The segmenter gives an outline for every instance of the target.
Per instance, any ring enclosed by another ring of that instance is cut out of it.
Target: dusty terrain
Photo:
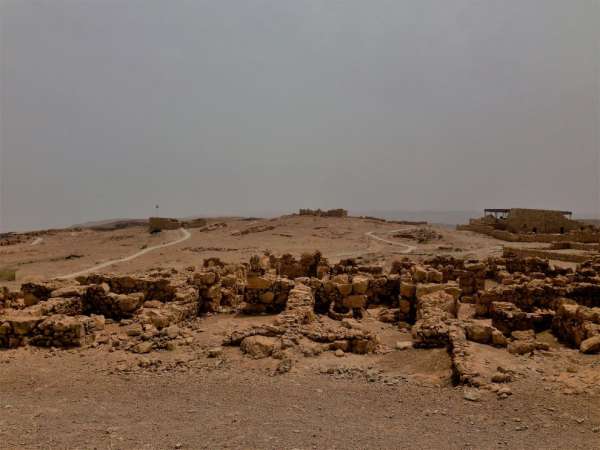
[[[359,354],[348,351],[323,351],[303,339],[289,368],[280,370],[287,357],[251,358],[236,346],[223,346],[224,337],[233,330],[269,326],[277,314],[244,315],[234,311],[203,314],[180,323],[178,345],[141,353],[128,340],[137,338],[136,320],[108,320],[100,338],[69,349],[26,346],[0,350],[0,448],[540,448],[600,448],[600,354],[585,354],[561,342],[547,330],[534,337],[543,349],[515,355],[502,348],[469,341],[469,365],[480,375],[467,383],[456,383],[452,353],[443,348],[412,348],[411,326],[379,320],[387,306],[375,305],[364,310],[356,329],[378,336],[378,351]],[[0,284],[14,290],[25,282],[66,276],[185,238],[182,242],[153,250],[134,258],[92,272],[123,275],[174,269],[180,273],[202,265],[203,259],[217,257],[227,263],[247,263],[252,255],[290,253],[296,257],[318,249],[331,263],[354,257],[359,264],[381,266],[388,272],[394,261],[407,257],[414,263],[441,254],[463,259],[501,256],[503,242],[486,236],[439,227],[417,227],[357,218],[326,218],[289,216],[270,220],[214,219],[209,224],[226,224],[207,231],[189,230],[189,238],[178,229],[151,235],[141,226],[108,231],[64,230],[36,236],[22,243],[0,247],[0,265],[17,268],[17,280]],[[465,301],[459,306],[458,319],[489,327],[490,319],[473,319],[475,305]],[[337,327],[340,321],[321,314],[317,326]],[[498,370],[510,375],[510,383],[489,383]],[[422,242],[423,233],[410,237],[417,229],[426,229],[429,240]],[[486,279],[486,290],[498,284]],[[556,263],[568,268],[574,264]]]
[[[156,267],[173,267],[179,269],[199,263],[205,258],[218,257],[226,262],[235,263],[247,261],[250,256],[269,250],[275,254],[291,253],[296,256],[308,251],[320,250],[324,256],[333,261],[351,257],[360,258],[366,263],[384,262],[388,265],[405,253],[407,245],[418,247],[413,253],[433,254],[451,254],[457,257],[482,257],[492,254],[500,254],[503,242],[489,237],[470,232],[459,232],[442,227],[431,227],[443,237],[421,245],[412,239],[394,238],[395,231],[416,228],[408,226],[367,219],[351,218],[328,218],[293,216],[286,216],[274,219],[213,219],[209,223],[225,223],[225,227],[203,232],[191,228],[191,238],[180,244],[155,251],[126,263],[116,264],[98,272],[129,273],[147,270]],[[148,233],[146,227],[140,226],[108,231],[95,231],[89,229],[54,231],[50,234],[30,239],[22,244],[0,247],[1,266],[10,266],[18,269],[16,283],[38,278],[56,277],[73,273],[108,261],[125,257],[147,248],[179,239],[182,234],[176,229],[152,235]],[[259,226],[274,227],[270,230],[240,235],[236,233]],[[375,239],[373,235],[396,243],[392,244]]]

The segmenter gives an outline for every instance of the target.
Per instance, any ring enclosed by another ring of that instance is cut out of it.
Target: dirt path
[[[372,239],[378,243],[382,243],[396,246],[405,247],[405,249],[396,253],[403,254],[409,254],[413,252],[418,247],[389,240],[375,235],[376,230],[364,233],[365,236]],[[369,242],[365,250],[360,250],[349,252],[344,252],[335,254],[329,256],[343,258],[364,256],[370,254],[374,254],[377,252],[372,250]],[[395,233],[401,231],[406,231],[408,228],[404,228],[395,230],[387,231],[382,231],[379,233],[390,234]],[[378,250],[382,247],[380,244]]]
[[[172,246],[183,242],[187,240],[191,237],[191,233],[183,228],[179,228],[183,236],[177,240],[162,244],[146,248],[132,255],[126,257],[105,262],[77,272],[57,277],[60,279],[71,279],[95,271],[99,270],[112,265],[133,260],[134,259],[153,251],[156,250]]]
[[[371,238],[388,244],[406,247],[406,249],[400,253],[408,254],[412,252],[417,249],[417,247],[389,240],[375,235],[373,231],[365,233],[365,235]],[[406,231],[406,227],[401,229],[399,229],[385,232],[386,234],[390,234],[395,233],[402,231]]]
[[[39,237],[37,238],[33,241],[31,242],[31,246],[35,246],[40,244],[43,240],[43,238]]]

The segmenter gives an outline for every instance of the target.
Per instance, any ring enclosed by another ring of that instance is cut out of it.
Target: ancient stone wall
[[[290,254],[285,254],[280,257],[269,255],[269,261],[270,267],[275,269],[278,275],[292,279],[300,277],[316,277],[321,278],[329,272],[329,264],[319,251],[312,253],[305,253],[298,260]]]
[[[348,211],[344,209],[333,209],[327,210],[315,209],[317,210],[309,209],[299,209],[299,216],[306,216],[329,217],[348,217]]]
[[[470,231],[491,236],[497,239],[509,242],[521,242],[544,243],[565,242],[598,243],[600,240],[600,232],[588,229],[582,230],[576,230],[563,234],[555,234],[533,233],[529,234],[517,233],[513,233],[509,231],[495,229],[494,227],[488,225],[476,223],[472,223],[468,225],[459,225],[455,228],[459,231]]]
[[[104,328],[104,317],[77,316],[73,317],[58,314],[47,316],[33,316],[25,314],[9,315],[0,319],[0,347],[8,347],[12,348],[27,344],[42,346],[69,347],[82,345],[90,334]]]
[[[542,249],[504,247],[504,253],[509,252],[513,255],[517,255],[521,257],[532,257],[543,258],[561,261],[580,263],[584,262],[590,258],[590,255],[568,253],[564,253]]]
[[[416,306],[417,316],[416,324],[412,327],[413,345],[419,348],[446,347],[449,345],[449,339],[450,327],[453,319],[456,319],[458,308],[457,298],[443,290],[440,290],[418,297]]]
[[[0,346],[35,345],[72,346],[88,342],[95,333],[94,323],[106,319],[130,325],[127,342],[116,343],[120,348],[140,352],[166,348],[184,339],[177,330],[178,325],[206,313],[236,312],[277,314],[272,325],[243,330],[225,340],[250,354],[267,347],[269,355],[283,355],[287,348],[300,346],[308,352],[330,350],[360,353],[375,351],[378,344],[377,336],[364,330],[356,319],[364,318],[368,309],[377,307],[377,313],[368,315],[404,328],[411,328],[415,347],[449,347],[455,355],[462,338],[456,327],[464,330],[464,340],[483,344],[508,346],[516,353],[538,350],[543,344],[530,337],[519,342],[517,337],[553,328],[559,337],[587,352],[596,352],[595,341],[600,324],[597,319],[600,308],[600,257],[586,262],[574,270],[557,268],[538,258],[523,258],[513,255],[481,261],[437,257],[420,263],[403,260],[394,265],[394,274],[369,267],[363,269],[350,259],[331,266],[315,254],[303,258],[255,256],[246,265],[229,265],[214,260],[200,268],[190,267],[184,271],[160,270],[134,276],[94,275],[79,277],[76,281],[53,281],[24,284],[19,294],[1,290],[4,309],[0,316]],[[477,315],[491,319],[491,325],[475,318],[458,319],[457,309],[461,299],[475,302]],[[500,284],[486,288],[485,281],[494,279]],[[316,320],[318,314],[327,315],[326,320]]]
[[[594,353],[600,351],[600,308],[589,308],[567,301],[563,301],[557,309],[553,324],[554,331],[557,336],[567,342],[577,347],[584,353]]]
[[[506,222],[508,231],[515,233],[520,233],[525,232],[561,234],[574,230],[578,230],[585,228],[584,224],[578,222],[567,218],[559,211],[514,208],[510,210]]]
[[[148,222],[149,224],[149,231],[153,233],[158,232],[165,230],[175,230],[181,228],[183,225],[181,221],[177,219],[170,218],[150,217]]]

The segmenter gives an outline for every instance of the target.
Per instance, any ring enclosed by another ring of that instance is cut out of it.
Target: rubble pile
[[[458,302],[456,297],[442,289],[422,295],[418,295],[416,304],[417,318],[415,325],[412,328],[413,346],[419,348],[447,347],[449,343],[449,338],[450,326],[457,317]]]
[[[304,254],[298,259],[294,258],[292,254],[285,254],[280,257],[268,254],[270,267],[275,268],[277,274],[284,277],[291,279],[302,277],[313,277],[322,278],[329,270],[329,264],[319,251]]]
[[[104,318],[100,316],[69,316],[61,314],[54,314],[47,316],[39,316],[24,314],[2,316],[0,323],[0,347],[16,347],[28,344],[39,346],[69,347],[82,345],[91,334],[104,328]]]
[[[582,353],[593,353],[600,352],[600,308],[590,308],[579,305],[571,301],[566,300],[561,302],[554,317],[552,326],[555,333],[558,337],[571,344],[579,348]]]
[[[240,280],[244,273],[243,269],[239,267],[223,266],[224,267],[218,266],[210,266],[204,271],[195,273],[191,279],[191,283],[198,289],[198,309],[199,313],[208,312],[226,312],[235,310],[241,303],[243,299],[243,285]]]
[[[272,225],[265,224],[263,225],[258,225],[252,226],[243,230],[237,230],[231,233],[231,236],[242,236],[254,233],[259,233],[274,230],[276,227]]]
[[[215,258],[205,260],[201,267],[190,267],[184,270],[156,270],[133,276],[95,274],[68,281],[60,280],[24,283],[19,292],[0,289],[0,348],[27,345],[62,347],[95,345],[141,353],[192,345],[195,319],[206,314],[273,314],[270,323],[227,331],[223,345],[239,346],[242,352],[252,358],[272,357],[281,360],[281,370],[289,370],[289,364],[297,355],[314,356],[330,350],[340,357],[347,353],[363,354],[387,351],[374,330],[365,328],[363,320],[366,315],[392,325],[382,325],[397,330],[410,329],[414,348],[447,348],[451,356],[456,381],[475,385],[481,382],[476,362],[477,346],[494,346],[519,355],[548,350],[548,345],[536,339],[536,333],[551,331],[566,344],[577,348],[583,353],[600,353],[600,259],[580,264],[576,270],[558,269],[538,258],[508,256],[480,261],[438,257],[416,262],[407,260],[397,261],[388,273],[379,266],[362,266],[350,258],[331,265],[318,252],[299,257],[266,255],[252,257],[246,265],[229,265]],[[107,333],[104,325],[119,325],[119,333]]]
[[[406,231],[398,232],[392,235],[394,238],[414,240],[421,244],[427,243],[433,240],[438,240],[442,239],[442,235],[438,233],[434,230],[430,228],[426,227],[422,227]]]

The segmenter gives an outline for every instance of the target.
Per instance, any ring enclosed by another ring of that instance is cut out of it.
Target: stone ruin
[[[204,218],[197,218],[186,220],[181,220],[173,218],[153,217],[148,218],[148,228],[150,233],[156,233],[165,230],[176,230],[180,228],[199,228],[204,232],[208,226],[208,220]],[[219,228],[220,224],[214,224],[214,229]]]
[[[362,266],[350,259],[332,265],[318,252],[297,258],[290,255],[276,256],[269,254],[252,257],[247,264],[227,265],[214,258],[199,268],[191,267],[184,271],[160,270],[133,276],[94,274],[80,277],[75,281],[54,280],[23,284],[20,291],[0,290],[0,347],[10,348],[26,345],[61,347],[81,346],[89,343],[108,344],[103,331],[106,323],[117,322],[127,325],[127,339],[118,339],[110,343],[110,347],[142,353],[184,345],[190,341],[185,326],[203,314],[271,314],[271,324],[231,330],[223,340],[223,345],[239,346],[244,353],[254,358],[271,357],[280,359],[283,368],[287,367],[295,350],[308,357],[326,351],[364,354],[384,351],[377,334],[364,328],[360,323],[369,308],[379,307],[378,320],[411,330],[413,348],[447,348],[453,362],[455,381],[478,386],[482,382],[471,357],[473,345],[492,345],[516,355],[548,351],[548,345],[536,339],[536,333],[549,330],[566,345],[577,348],[583,353],[600,353],[600,257],[579,265],[576,270],[558,268],[541,259],[512,256],[481,261],[436,257],[417,263],[406,259],[395,262],[389,272],[377,266]]]
[[[169,218],[155,217],[151,217],[148,219],[149,233],[156,233],[165,230],[175,230],[180,228],[183,226],[183,222],[177,219]]]
[[[315,210],[311,209],[299,209],[299,216],[305,216],[328,217],[348,217],[348,211],[344,209],[339,208],[337,209],[324,210],[318,209]]]
[[[486,209],[483,217],[470,219],[469,224],[457,226],[457,230],[475,232],[488,235],[501,240],[512,242],[541,242],[546,243],[565,242],[588,243],[598,243],[600,238],[600,229],[593,225],[571,219],[572,212],[566,211],[560,211],[531,209],[514,208],[510,209]]]

